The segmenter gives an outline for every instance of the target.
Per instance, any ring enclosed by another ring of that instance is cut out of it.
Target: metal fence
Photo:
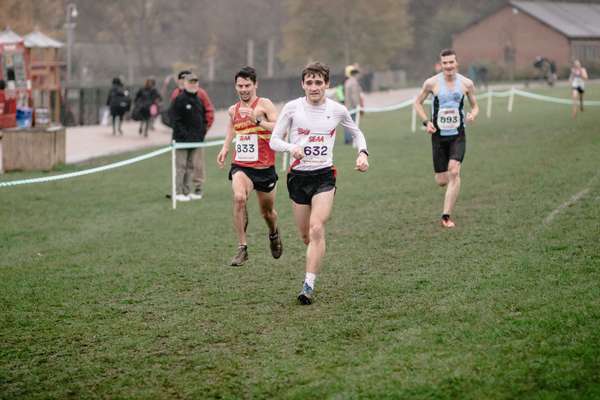
[[[61,114],[62,123],[66,126],[83,125],[94,125],[100,123],[100,110],[106,103],[110,87],[105,86],[101,87],[75,87],[64,90]],[[264,79],[259,81],[259,94],[269,98],[275,102],[281,102],[302,96],[302,91],[299,77]],[[224,109],[239,100],[234,89],[233,81],[227,82],[208,82],[200,84],[207,92],[216,109]],[[365,91],[370,92],[373,79],[372,74],[366,74],[361,77],[361,84]],[[330,77],[331,87],[344,83],[344,76],[335,74]],[[163,107],[168,106],[168,99],[173,86],[168,88],[167,93],[160,93],[163,97]],[[128,87],[133,100],[140,86]]]

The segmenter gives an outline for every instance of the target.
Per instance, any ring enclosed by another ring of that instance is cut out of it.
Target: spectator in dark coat
[[[208,125],[205,108],[197,93],[199,88],[198,77],[194,74],[188,74],[185,78],[185,89],[171,103],[170,115],[173,126],[173,139],[177,142],[203,142],[207,131]],[[194,148],[190,149],[176,149],[176,201],[185,201],[201,199],[203,194],[204,172],[204,165],[203,148]]]
[[[206,91],[202,87],[198,86],[197,96],[202,102],[204,106],[205,112],[205,117],[207,121],[207,130],[210,129],[214,121],[214,116],[215,112],[214,107]],[[178,73],[177,80],[178,87],[173,90],[170,97],[171,101],[172,101],[180,94],[185,90],[185,76],[192,72],[188,70],[184,70]]]
[[[150,79],[147,79],[143,88],[138,91],[135,98],[135,102],[133,118],[140,121],[139,134],[143,134],[146,138],[148,135],[148,130],[150,126],[150,121],[152,114],[156,115],[157,113],[158,102],[161,100],[161,96],[154,86],[154,80]],[[155,107],[156,111],[152,112],[152,107]]]
[[[109,107],[112,118],[112,132],[115,136],[117,131],[117,125],[119,134],[123,136],[122,125],[123,117],[126,112],[129,111],[131,104],[131,99],[128,90],[125,89],[119,77],[115,77],[112,82],[112,86],[107,99],[106,104]]]

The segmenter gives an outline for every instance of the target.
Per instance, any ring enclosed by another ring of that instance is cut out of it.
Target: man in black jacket
[[[184,90],[173,101],[170,112],[173,125],[173,139],[177,142],[203,142],[207,129],[206,111],[202,102],[197,95],[198,87],[198,77],[194,74],[189,74],[185,76]],[[204,173],[204,165],[203,148],[194,148],[190,149],[176,149],[176,201],[188,201],[202,198],[202,185]]]

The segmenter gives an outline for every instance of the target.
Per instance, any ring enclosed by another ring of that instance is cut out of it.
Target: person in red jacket
[[[0,80],[0,116],[4,114],[5,108],[5,90],[6,86],[4,80]]]
[[[205,171],[204,148],[198,148],[193,154],[192,165],[193,163],[192,187],[187,187],[184,182],[183,193],[180,194],[179,201],[200,200],[203,195],[203,190],[205,179]],[[206,124],[206,130],[210,129],[214,121],[214,107],[206,91],[197,84],[198,80],[197,76],[188,70],[184,70],[178,73],[178,87],[173,90],[170,97],[172,103],[180,95],[185,91],[185,84],[187,75],[193,75],[197,88],[196,95],[202,104],[204,111],[204,120]]]

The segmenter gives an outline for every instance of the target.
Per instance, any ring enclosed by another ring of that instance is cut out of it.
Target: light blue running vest
[[[464,113],[463,109],[464,105],[464,94],[462,90],[462,82],[463,78],[461,74],[456,74],[456,78],[453,90],[449,90],[442,72],[437,76],[439,84],[439,92],[434,98],[432,104],[432,119],[441,136],[449,136],[458,135],[461,131],[464,132]],[[438,114],[440,109],[457,109],[459,112],[460,122],[458,127],[454,129],[440,129],[438,125]]]

